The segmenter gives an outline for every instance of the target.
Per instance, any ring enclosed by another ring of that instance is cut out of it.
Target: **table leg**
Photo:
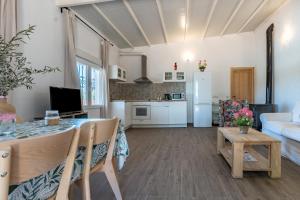
[[[220,150],[225,146],[225,139],[221,131],[218,130],[217,135],[217,153],[220,154]]]
[[[244,144],[242,143],[233,143],[232,146],[232,174],[233,178],[243,178],[243,166],[244,148]]]
[[[280,178],[281,176],[281,143],[272,143],[270,146],[270,163],[271,171],[269,172],[269,176],[272,178]]]

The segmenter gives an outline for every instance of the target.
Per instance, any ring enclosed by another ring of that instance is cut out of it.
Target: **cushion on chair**
[[[299,142],[300,142],[300,126],[294,126],[292,127],[288,127],[283,130],[282,135],[290,139],[295,140]]]
[[[228,99],[230,100],[219,100],[219,126],[230,127],[236,126],[235,125],[233,121],[234,121],[234,113],[238,112],[241,108],[246,107],[248,107],[248,105],[247,101],[234,100]]]

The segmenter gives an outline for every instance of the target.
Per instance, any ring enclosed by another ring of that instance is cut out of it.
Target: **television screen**
[[[80,89],[59,88],[57,87],[50,87],[50,98],[51,110],[58,110],[60,114],[61,113],[65,113],[78,112],[82,111],[81,98],[81,96]]]

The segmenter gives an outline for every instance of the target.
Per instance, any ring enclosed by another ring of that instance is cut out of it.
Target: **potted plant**
[[[251,127],[253,123],[253,113],[250,109],[245,107],[245,108],[240,109],[238,112],[234,113],[234,117],[235,119],[236,125],[240,127],[240,133],[243,134],[247,134],[249,129],[249,127]]]
[[[43,74],[56,71],[61,71],[57,68],[46,66],[41,69],[36,69],[31,66],[31,64],[19,49],[20,45],[25,43],[24,37],[30,38],[28,37],[35,31],[35,26],[29,26],[27,29],[19,31],[17,34],[8,41],[3,40],[5,39],[0,34],[0,115],[6,113],[15,113],[15,108],[7,103],[7,98],[8,92],[13,90],[19,87],[25,86],[27,89],[31,89],[33,84],[34,84],[33,79],[34,81],[33,75],[38,74]]]
[[[204,72],[207,66],[207,64],[206,60],[203,60],[203,62],[200,60],[198,64],[198,67],[201,72]]]

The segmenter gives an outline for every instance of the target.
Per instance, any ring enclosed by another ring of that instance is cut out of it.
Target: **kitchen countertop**
[[[186,100],[151,100],[147,99],[149,100],[111,100],[111,102],[175,102],[188,101]]]

